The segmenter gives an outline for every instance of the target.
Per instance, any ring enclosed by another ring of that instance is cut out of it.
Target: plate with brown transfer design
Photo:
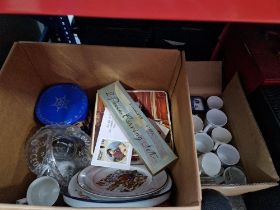
[[[109,198],[129,198],[144,197],[158,192],[163,188],[167,181],[168,177],[165,171],[163,171],[154,176],[151,175],[144,165],[139,166],[133,166],[128,170],[122,170],[118,169],[101,167],[97,166],[90,166],[81,171],[78,175],[77,180],[78,184],[84,191],[93,195],[101,196]]]

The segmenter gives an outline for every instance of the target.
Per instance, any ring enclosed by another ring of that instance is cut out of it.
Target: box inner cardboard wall
[[[169,167],[175,182],[176,188],[174,199],[176,206],[198,206],[200,201],[200,191],[193,139],[190,110],[186,72],[179,52],[174,50],[154,50],[110,47],[66,45],[23,43],[16,43],[0,73],[0,102],[1,108],[0,123],[2,130],[0,134],[0,159],[2,163],[0,170],[1,175],[0,190],[0,203],[14,203],[16,199],[24,197],[29,183],[35,178],[28,170],[25,159],[24,149],[26,138],[33,132],[33,128],[38,126],[34,117],[34,107],[37,97],[43,89],[52,84],[69,82],[78,84],[88,92],[92,102],[97,89],[117,80],[121,81],[128,87],[135,89],[163,90],[168,92],[171,102],[172,120],[175,144],[179,158],[176,162]]]
[[[223,109],[228,117],[228,121],[227,125],[233,136],[233,144],[236,145],[240,153],[241,159],[241,164],[244,168],[248,180],[248,184],[254,184],[254,186],[242,186],[244,187],[238,186],[240,190],[236,190],[237,193],[262,189],[277,185],[276,183],[279,179],[262,136],[251,112],[237,74],[227,86],[223,92],[221,86],[222,82],[221,78],[221,62],[187,62],[186,67],[188,73],[191,95],[197,95],[206,97],[213,95],[221,95],[225,103]],[[265,183],[258,186],[255,183]],[[231,189],[233,186],[229,186]]]
[[[270,181],[275,182],[279,180],[279,178],[274,167],[268,150],[264,141],[261,133],[256,123],[253,115],[249,108],[249,105],[247,101],[238,79],[238,75],[235,75],[231,83],[227,86],[222,95],[225,103],[225,112],[228,113],[229,121],[228,123],[231,130],[233,130],[233,136],[234,142],[239,149],[242,159],[242,163],[246,171],[247,176],[250,183],[260,183]]]

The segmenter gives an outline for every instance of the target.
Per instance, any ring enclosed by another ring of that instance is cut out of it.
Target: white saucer
[[[169,199],[171,193],[170,191],[166,193],[159,196],[148,199],[140,199],[135,201],[123,202],[100,202],[88,200],[83,200],[76,198],[70,197],[66,195],[63,195],[63,200],[64,198],[65,203],[72,207],[85,208],[95,208],[93,207],[100,208],[129,208],[134,207],[138,208],[145,207],[151,207],[156,206],[164,202]]]
[[[99,198],[88,194],[86,194],[81,190],[76,182],[77,174],[72,178],[72,179],[69,184],[68,190],[69,190],[68,194],[64,194],[63,197],[64,201],[70,206],[75,207],[116,207],[114,208],[123,207],[150,207],[158,205],[162,203],[168,199],[170,197],[172,184],[172,180],[168,175],[168,180],[163,188],[157,193],[148,197],[144,198],[140,198],[125,200],[104,200],[104,198],[100,197]]]

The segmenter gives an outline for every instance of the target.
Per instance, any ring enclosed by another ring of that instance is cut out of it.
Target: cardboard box
[[[240,153],[241,159],[241,164],[247,176],[248,184],[236,186],[232,185],[207,185],[201,187],[203,188],[209,188],[217,190],[228,196],[239,195],[244,193],[251,192],[272,187],[278,185],[279,178],[275,169],[270,155],[264,140],[250,109],[241,85],[237,74],[232,79],[227,86],[222,92],[222,75],[221,62],[186,62],[186,68],[188,72],[190,89],[191,95],[208,97],[206,96],[217,95],[223,96],[224,104],[223,108],[228,118],[228,125],[233,137],[232,143],[236,146]]]
[[[70,82],[78,84],[87,91],[91,101],[94,101],[96,90],[115,81],[119,80],[125,84],[126,88],[135,89],[162,90],[168,92],[170,103],[175,147],[179,158],[168,168],[172,175],[176,187],[172,195],[173,205],[185,209],[200,209],[201,195],[194,139],[192,132],[190,99],[184,57],[178,50],[140,49],[130,48],[73,45],[38,43],[15,43],[0,73],[0,105],[1,109],[0,120],[1,131],[0,136],[0,159],[1,163],[0,170],[0,209],[30,209],[30,206],[13,205],[3,203],[15,203],[16,200],[24,197],[28,186],[35,176],[29,170],[26,165],[24,149],[26,139],[39,127],[34,116],[34,106],[39,93],[48,86],[57,83],[65,83]],[[35,207],[31,209],[42,209],[42,207]]]

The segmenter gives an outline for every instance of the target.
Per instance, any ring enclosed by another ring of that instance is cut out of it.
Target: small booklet
[[[106,107],[105,109],[100,129],[95,147],[91,164],[97,166],[109,167],[113,168],[117,168],[126,170],[130,168],[130,166],[132,155],[132,146],[124,135],[119,127],[113,119],[110,113]]]

